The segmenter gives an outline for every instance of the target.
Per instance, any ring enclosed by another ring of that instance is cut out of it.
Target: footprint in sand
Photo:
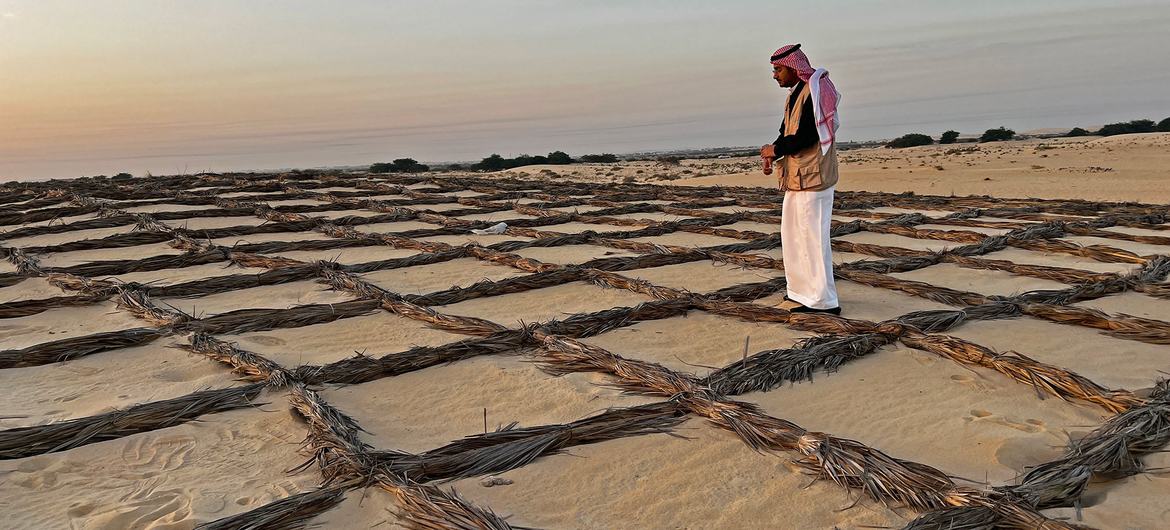
[[[1021,431],[1031,433],[1037,433],[1045,431],[1045,422],[1037,419],[1027,419],[1022,421],[1014,417],[996,415],[989,411],[978,409],[970,410],[970,416],[964,419],[967,421],[984,421],[1004,426]]]
[[[91,529],[106,528],[172,528],[189,527],[191,515],[192,517],[190,494],[176,488],[175,490],[154,490],[136,499],[125,499],[117,505],[109,507],[78,520],[73,521],[75,528]]]
[[[179,435],[180,436],[142,436],[127,444],[123,450],[122,455],[124,462],[139,469],[135,471],[170,471],[182,466],[190,453],[195,449],[195,437]]]
[[[261,345],[270,346],[281,346],[286,344],[287,342],[283,339],[271,336],[259,335],[248,337],[247,340]]]

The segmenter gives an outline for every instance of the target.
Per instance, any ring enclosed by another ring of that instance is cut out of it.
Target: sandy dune
[[[284,206],[332,204],[302,194],[363,191],[332,199],[375,198],[405,207],[401,222],[361,223],[378,212],[343,201],[312,215],[317,231],[287,224],[253,235],[254,227],[282,221],[258,215],[172,219],[153,229],[242,227],[240,235],[199,242],[207,250],[268,241],[286,242],[270,257],[332,262],[304,268],[261,257],[183,267],[167,242],[124,247],[105,241],[60,245],[130,232],[130,226],[56,232],[53,224],[22,223],[34,230],[0,242],[0,383],[0,528],[187,528],[228,517],[286,514],[330,475],[340,504],[304,505],[304,516],[320,528],[404,528],[430,498],[435,518],[551,528],[898,528],[938,506],[903,502],[908,486],[889,478],[900,468],[930,495],[949,496],[957,485],[989,503],[1010,501],[986,495],[990,486],[1017,487],[1029,469],[1065,456],[1070,441],[1117,438],[1101,429],[1145,413],[1166,421],[1167,393],[1158,387],[1170,349],[1170,303],[1162,259],[1170,254],[1164,206],[1169,134],[844,152],[840,199],[855,206],[834,216],[845,224],[835,253],[844,318],[786,312],[782,249],[773,242],[781,197],[759,188],[697,188],[707,184],[771,186],[747,158],[520,168],[494,175],[288,175],[262,183],[291,191],[246,191],[215,175],[152,180],[150,200],[127,209],[145,215],[202,209],[170,203],[179,189]],[[1081,523],[1104,528],[1163,528],[1170,524],[1165,448],[1130,445],[1146,469],[1117,468],[1122,450],[1100,458],[1079,502]],[[453,246],[424,264],[419,250],[374,244],[323,250],[302,242],[342,237],[326,223],[344,216],[358,232],[382,234],[465,226],[465,221],[519,221],[559,233],[610,232],[613,236],[552,239],[459,232],[416,239]],[[707,227],[711,219],[659,211],[665,204],[720,214],[719,236],[675,230],[652,236],[625,233],[683,219]],[[69,290],[48,283],[54,267],[147,258],[175,266],[146,271],[119,264],[91,277],[56,276]],[[970,243],[942,239],[936,231],[963,231],[970,237],[1012,234],[1011,246],[968,257],[951,251]],[[1144,200],[1145,205],[950,197],[950,193]],[[542,208],[551,195],[562,205],[546,213],[578,212],[587,216],[543,225],[539,216],[498,207]],[[614,203],[643,205],[651,211],[614,215],[637,225],[609,224],[587,215]],[[972,207],[1016,210],[968,214],[1003,226],[965,227],[943,218]],[[832,473],[880,481],[884,489],[865,492],[820,479]],[[1039,508],[1022,502],[1014,507],[1071,522],[1079,517],[1073,507]],[[179,308],[192,318],[144,317],[132,311]],[[691,250],[754,242],[753,250],[728,254]],[[930,197],[852,193],[848,190],[917,191]],[[159,294],[158,288],[181,284],[191,296]],[[455,202],[465,196],[497,204],[489,209]],[[143,307],[116,305],[122,287]],[[1013,231],[1056,218],[1046,232]],[[437,204],[411,203],[411,196],[448,198]],[[474,249],[508,242],[505,255]],[[600,272],[571,268],[599,258]],[[7,249],[34,247],[33,261]],[[1118,264],[1116,248],[1139,255]],[[1024,265],[1066,268],[1060,275]],[[79,201],[95,190],[78,184]],[[1150,437],[1151,422],[1132,428]],[[889,218],[913,212],[929,219]],[[638,181],[688,186],[646,187]]]

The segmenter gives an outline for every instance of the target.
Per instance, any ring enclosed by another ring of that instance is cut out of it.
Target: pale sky
[[[936,135],[949,128],[972,134],[1001,124],[1015,129],[1085,126],[1142,118],[1159,120],[1170,115],[1170,2],[1053,0],[723,1],[351,0],[332,2],[297,0],[0,0],[0,180],[104,174],[358,165],[404,157],[428,161],[477,160],[494,152],[507,156],[563,150],[573,154],[763,144],[775,139],[784,92],[773,83],[767,57],[782,44],[800,42],[814,65],[828,69],[842,95],[842,140],[884,139],[912,131]]]

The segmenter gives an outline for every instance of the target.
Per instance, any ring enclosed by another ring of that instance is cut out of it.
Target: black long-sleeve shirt
[[[805,101],[796,133],[791,135],[784,135],[785,125],[782,120],[780,135],[774,143],[776,156],[780,157],[801,151],[819,143],[819,135],[816,129],[816,120],[813,108],[813,100],[810,96]],[[784,115],[787,116],[790,110],[795,103],[796,97],[805,86],[804,81],[800,81],[792,88],[791,95],[788,100]]]

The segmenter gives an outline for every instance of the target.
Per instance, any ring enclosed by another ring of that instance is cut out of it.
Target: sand
[[[466,208],[469,208],[469,206],[457,203],[438,203],[436,204],[420,204],[416,205],[412,204],[401,205],[403,207],[414,210],[426,211],[441,212]]]
[[[305,460],[296,452],[306,431],[291,414],[283,396],[266,396],[269,405],[205,416],[200,421],[75,448],[68,451],[0,463],[0,498],[21,500],[5,508],[5,520],[1,525],[22,528],[185,528],[252,509],[272,501],[309,489],[319,480],[319,473],[313,467],[292,475],[287,471]]]
[[[287,367],[294,367],[306,364],[325,364],[353,356],[359,353],[375,357],[404,351],[414,346],[435,346],[464,340],[467,336],[452,334],[427,327],[415,321],[379,310],[367,315],[340,319],[335,321],[296,328],[287,328],[219,336],[224,340],[236,343],[239,348],[256,353]]]
[[[262,201],[269,206],[276,208],[282,206],[316,206],[324,204],[324,202],[311,199],[284,199],[286,200]]]
[[[1110,314],[1125,314],[1145,318],[1166,321],[1170,321],[1170,299],[1158,298],[1135,292],[1122,293],[1077,303],[1073,305],[1100,310]]]
[[[465,497],[493,507],[499,513],[512,516],[511,524],[563,529],[626,528],[856,528],[866,525],[897,528],[909,521],[889,510],[866,502],[854,506],[855,499],[841,489],[822,481],[810,484],[810,478],[790,468],[782,457],[754,453],[732,434],[691,419],[679,431],[683,438],[652,434],[575,447],[563,455],[549,457],[498,476],[514,481],[512,485],[483,488],[474,478],[456,482],[452,486]]]
[[[834,264],[839,264],[859,261],[870,260],[870,261],[884,259],[879,257],[870,255],[833,250],[832,257]],[[783,252],[781,248],[776,248],[767,250],[757,250],[745,252],[746,255],[757,255],[766,256],[779,261],[783,261]]]
[[[569,206],[550,208],[552,210],[571,213],[573,212],[584,213],[594,212],[600,210],[606,209],[608,207],[583,204],[584,205]]]
[[[513,484],[486,488],[478,477],[452,483],[460,493],[519,524],[550,528],[823,528],[902,527],[910,517],[868,502],[854,503],[858,494],[798,473],[782,455],[757,454],[733,434],[691,417],[671,436],[649,433],[571,449],[499,475]],[[66,452],[0,462],[0,528],[188,528],[312,488],[321,477],[317,469],[286,473],[307,458],[297,451],[307,431],[280,392],[264,396],[260,407],[201,417],[199,421],[75,448]],[[990,370],[962,366],[933,354],[891,345],[808,381],[736,397],[807,428],[857,440],[888,454],[937,467],[949,474],[993,485],[1011,484],[1028,467],[1059,457],[1068,441],[1100,425],[1108,413],[1089,404],[1037,397],[1035,390]],[[579,373],[556,378],[540,370],[529,350],[473,358],[355,385],[322,387],[321,396],[366,428],[363,439],[377,448],[422,452],[482,431],[485,408],[490,430],[514,421],[526,426],[566,423],[605,410],[664,399],[618,392],[605,375]],[[1058,196],[1170,202],[1170,135],[1142,135],[1119,139],[1086,139],[842,152],[841,188],[936,193]],[[0,371],[0,429],[49,423],[243,383],[223,365],[169,346],[188,339],[177,333],[137,347],[115,349],[60,363]],[[1112,337],[1093,329],[1021,317],[963,323],[946,334],[1071,370],[1107,387],[1146,392],[1165,369],[1168,347]],[[685,315],[633,323],[581,340],[625,357],[700,376],[757,352],[789,347],[812,334],[772,323],[756,323],[694,310]],[[417,346],[443,346],[468,339],[379,309],[360,316],[296,328],[216,336],[286,367],[324,364],[352,357],[395,355]],[[480,317],[511,327],[644,302],[650,296],[575,282],[433,307],[442,313]],[[550,166],[548,179],[775,185],[758,173],[753,159]],[[1083,500],[1085,523],[1102,527],[1166,528],[1170,477],[1147,473],[1117,481],[1093,483]],[[66,338],[152,325],[104,302],[0,320],[0,351]],[[512,267],[464,258],[445,262],[365,273],[361,277],[396,294],[424,294],[528,274]],[[353,297],[307,280],[192,298],[160,300],[196,314],[348,301]],[[783,272],[702,261],[616,272],[660,285],[701,293],[779,278]],[[991,296],[1069,287],[1063,283],[945,263],[893,276]],[[837,282],[845,317],[878,321],[949,306],[919,297],[844,280]],[[343,504],[312,519],[323,528],[400,528],[393,497],[377,488],[349,491]],[[1079,257],[1007,248],[985,258],[1102,272],[1128,273],[1138,265],[1102,263]],[[1076,305],[1170,322],[1170,301],[1130,291]],[[37,255],[46,267],[179,253],[165,244]],[[591,244],[517,249],[514,253],[550,263],[571,264],[637,253]],[[212,264],[118,275],[121,280],[167,284],[262,270]],[[417,250],[369,246],[274,254],[301,260],[333,259],[350,264],[411,256]],[[862,232],[841,240],[931,251],[966,243]],[[741,239],[679,232],[635,240],[689,248],[744,243]],[[0,289],[0,303],[64,295],[39,277]],[[3,241],[5,246],[39,246],[129,232],[129,226]],[[1065,241],[1113,246],[1142,254],[1170,254],[1170,246],[1070,235]],[[325,240],[320,232],[289,232],[220,238],[216,243]],[[440,190],[422,181],[409,188],[443,193],[453,202],[408,207],[439,212],[474,208],[453,201],[482,192]],[[199,228],[261,224],[260,217],[236,216],[167,221]],[[425,238],[454,245],[529,240],[519,236],[458,234]],[[537,228],[568,233],[636,230],[641,227],[571,222]],[[361,232],[389,232],[441,228],[441,224],[404,221],[355,226]],[[869,213],[948,215],[952,210],[890,207],[836,214],[844,222]],[[1006,226],[989,228],[928,224],[918,228],[1000,234],[1028,222],[988,217]],[[779,224],[743,221],[719,227],[775,234]],[[508,210],[462,217],[487,222],[532,217]],[[689,217],[645,211],[619,217],[657,222]],[[135,207],[137,211],[193,211],[203,207],[159,203]],[[1170,231],[1116,227],[1110,233],[1170,236]],[[1170,467],[1170,455],[1145,457],[1152,471]],[[834,252],[835,263],[879,258],[856,253]],[[315,216],[376,215],[370,209],[311,213]],[[754,302],[783,308],[782,290]],[[759,207],[720,206],[710,212],[761,211]],[[272,205],[324,204],[310,199],[272,201]],[[591,212],[604,207],[584,205],[557,210]],[[260,201],[273,194],[227,193]],[[748,252],[782,259],[781,249]],[[0,273],[14,273],[12,264],[0,262]],[[405,196],[385,194],[372,197],[409,201]],[[356,190],[339,185],[314,192]],[[1069,518],[1071,509],[1047,513]]]
[[[896,318],[905,314],[918,311],[945,310],[954,310],[955,308],[947,305],[896,291],[873,287],[845,280],[837,280],[835,284],[839,300],[844,300],[842,317],[879,322]],[[781,292],[754,301],[754,303],[773,307],[781,307],[785,293]]]
[[[210,240],[213,244],[231,247],[236,245],[269,242],[283,242],[316,240],[329,239],[329,237],[323,234],[315,232],[275,232],[271,233],[230,236],[212,239]]]
[[[630,226],[595,223],[571,222],[535,227],[537,230],[573,234],[589,231],[599,232],[598,233],[615,232],[636,231],[644,227]]]
[[[746,243],[748,240],[743,240],[705,234],[685,232],[672,232],[663,235],[642,237],[630,239],[632,241],[651,243],[661,245],[669,245],[698,248]]]
[[[417,238],[418,241],[443,243],[454,246],[459,246],[471,244],[476,244],[482,246],[487,246],[507,241],[530,241],[534,238],[501,234],[488,234],[484,235],[468,233],[469,234],[433,236]]]
[[[377,486],[348,492],[341,504],[311,519],[308,528],[329,528],[367,530],[373,529],[384,530],[401,530],[405,529],[397,515],[398,508],[393,495]]]
[[[0,237],[4,233],[22,228],[30,227],[49,226],[63,225],[85,220],[89,220],[98,218],[97,213],[89,213],[80,215],[56,217],[47,220],[11,225],[0,225]]]
[[[256,274],[268,271],[267,269],[252,267],[240,267],[224,262],[222,263],[211,263],[174,269],[166,269],[151,271],[143,271],[107,276],[103,276],[99,278],[126,282],[134,282],[156,286],[171,285],[220,276]]]
[[[704,209],[711,212],[728,213],[751,212],[762,212],[771,210],[770,208],[752,207],[735,205],[733,206],[723,206],[706,208]]]
[[[947,333],[999,351],[1016,351],[1042,362],[1066,368],[1108,387],[1136,390],[1152,387],[1166,363],[1168,349],[1164,346],[1111,337],[1090,328],[1060,324],[1029,317],[1015,319],[969,322]]]
[[[319,217],[329,219],[337,219],[343,217],[353,216],[358,217],[370,217],[383,214],[380,212],[369,210],[361,210],[347,209],[345,210],[337,210],[318,212],[313,212],[305,214],[311,217]]]
[[[363,278],[378,286],[398,294],[425,294],[450,288],[456,286],[466,286],[482,280],[496,281],[507,278],[524,275],[523,272],[510,267],[488,263],[474,258],[461,258],[438,263],[402,268],[384,270],[363,274]]]
[[[888,454],[930,465],[966,479],[998,485],[1010,482],[1026,466],[1039,464],[1058,458],[1070,432],[1086,432],[1103,420],[1104,412],[1055,399],[1039,400],[1034,390],[996,373],[976,372],[930,354],[901,347],[886,347],[864,358],[845,364],[838,373],[822,375],[813,381],[745,395],[739,399],[761,405],[768,414],[792,421],[807,429],[827,432],[883,449]]]
[[[42,343],[100,333],[143,327],[152,327],[147,323],[134,317],[130,313],[118,310],[114,302],[102,302],[91,305],[55,308],[28,316],[0,319],[0,349],[20,349]]]
[[[159,202],[145,205],[121,208],[123,211],[134,213],[147,213],[170,212],[193,211],[217,208],[215,205],[194,205],[178,204]]]
[[[350,247],[322,250],[294,251],[286,251],[268,254],[272,256],[276,256],[308,262],[320,260],[333,261],[344,264],[355,264],[409,257],[420,252],[412,249],[398,249],[388,246],[366,246],[364,247]]]
[[[1012,296],[1034,290],[1057,290],[1069,288],[1070,285],[1050,280],[1012,274],[1005,271],[965,268],[949,263],[941,263],[922,269],[906,272],[890,274],[894,277],[928,283],[936,286],[986,295]]]
[[[15,301],[44,299],[61,296],[68,296],[72,294],[50,284],[45,278],[37,277],[25,279],[16,284],[5,287],[0,287],[0,303],[5,303]]]
[[[855,243],[876,245],[923,251],[939,251],[944,249],[957,247],[965,245],[965,243],[945,240],[922,239],[893,234],[862,231],[834,238],[834,240],[846,241]]]
[[[841,152],[841,179],[837,189],[847,191],[913,192],[942,195],[989,195],[1001,197],[1037,197],[1170,203],[1170,189],[1164,185],[1170,175],[1170,133],[1151,133],[1098,138],[1040,139],[979,144],[938,145],[901,149],[872,148]],[[687,165],[707,165],[703,176],[680,179],[677,171],[662,183],[677,185],[717,185],[775,187],[775,177],[762,175],[756,158],[736,158],[716,161],[694,161]],[[627,175],[623,172],[605,179],[619,180]],[[582,176],[590,180],[600,180],[604,177]]]
[[[751,322],[695,310],[683,315],[664,319],[644,321],[582,340],[625,357],[657,363],[673,370],[704,376],[713,369],[722,367],[742,359],[746,345],[748,355],[767,350],[787,348],[799,340],[811,336],[809,333],[793,330],[779,324]]]
[[[299,305],[340,303],[356,298],[351,294],[329,289],[328,286],[311,280],[306,280],[244,289],[196,297],[170,298],[157,298],[159,303],[166,304],[197,317],[203,317],[243,309],[285,309]]]
[[[353,226],[357,231],[368,233],[388,233],[403,232],[412,230],[433,229],[441,228],[443,226],[419,221],[402,221],[395,222],[368,224]]]
[[[618,257],[626,257],[637,256],[637,253],[614,248],[595,245],[583,244],[579,245],[568,245],[545,247],[528,247],[512,252],[515,254],[547,263],[562,264],[580,264],[594,259]]]
[[[460,219],[474,221],[482,221],[495,222],[518,219],[534,219],[538,217],[536,216],[525,214],[510,210],[505,210],[501,211],[468,215],[457,217]]]
[[[1149,472],[1111,482],[1090,484],[1087,489],[1081,514],[1083,523],[1098,528],[1112,528],[1122,521],[1126,529],[1157,529],[1170,527],[1170,509],[1166,508],[1166,500],[1170,495],[1170,478],[1163,472]],[[1170,458],[1163,452],[1142,459],[1151,470],[1165,470],[1170,464]],[[1076,510],[1071,508],[1045,510],[1046,515],[1076,520]]]
[[[639,212],[637,213],[621,214],[609,216],[618,219],[633,219],[645,221],[660,222],[677,221],[687,219],[691,219],[692,217],[680,215],[657,212]]]
[[[37,257],[41,266],[48,267],[66,267],[79,264],[98,261],[109,261],[129,259],[142,259],[155,256],[169,255],[174,256],[184,254],[183,250],[175,248],[164,242],[159,243],[120,248],[111,248],[40,254]]]
[[[29,236],[3,240],[4,245],[10,247],[31,247],[52,246],[70,242],[88,239],[99,239],[119,234],[130,233],[135,225],[124,225],[116,227],[79,230],[58,233]]]
[[[521,358],[504,356],[484,356],[362,384],[325,390],[320,394],[329,402],[354,418],[368,431],[365,441],[377,448],[420,452],[438,447],[465,436],[483,433],[483,409],[487,408],[489,431],[515,421],[524,427],[566,423],[603,411],[609,407],[630,406],[655,402],[652,398],[627,395],[600,385],[601,376],[586,374],[572,374],[560,377],[549,376]]]
[[[242,226],[257,226],[266,223],[265,219],[254,216],[227,216],[223,217],[195,217],[191,218],[168,220],[162,222],[174,228],[186,228],[192,230],[217,229],[222,228]]]
[[[1170,246],[1145,243],[1117,239],[1085,236],[1072,236],[1061,238],[1061,240],[1084,246],[1095,245],[1102,245],[1129,251],[1142,256],[1158,254],[1170,254]]]
[[[618,273],[628,277],[646,280],[656,285],[686,290],[697,293],[705,293],[740,284],[764,282],[783,275],[783,271],[774,269],[764,269],[728,264],[719,264],[709,261],[698,261],[650,268],[622,271]]]
[[[989,235],[1001,235],[1010,232],[1011,228],[978,227],[974,226],[962,226],[939,224],[922,224],[914,226],[915,228],[927,230],[959,231],[976,232]]]
[[[201,356],[193,355],[173,347],[175,339],[161,338],[143,346],[110,350],[63,362],[31,367],[0,370],[0,384],[8,395],[0,406],[0,429],[44,424],[64,420],[96,415],[137,404],[180,397],[204,389],[229,387],[237,384],[233,375]]]
[[[762,223],[754,221],[740,221],[735,223],[718,226],[717,228],[744,231],[752,231],[767,234],[779,234],[780,230],[780,223]]]
[[[631,307],[650,300],[649,296],[623,289],[600,287],[584,282],[572,282],[566,284],[491,297],[477,298],[443,306],[435,306],[436,311],[446,314],[483,318],[499,324],[517,328],[522,325],[564,318],[576,313],[590,313],[617,307]]]
[[[1062,267],[1094,272],[1125,274],[1141,266],[1133,263],[1109,263],[1096,261],[1088,258],[1066,254],[1041,252],[1009,247],[1003,250],[989,253],[982,257],[986,259],[1010,261],[1019,264]]]

